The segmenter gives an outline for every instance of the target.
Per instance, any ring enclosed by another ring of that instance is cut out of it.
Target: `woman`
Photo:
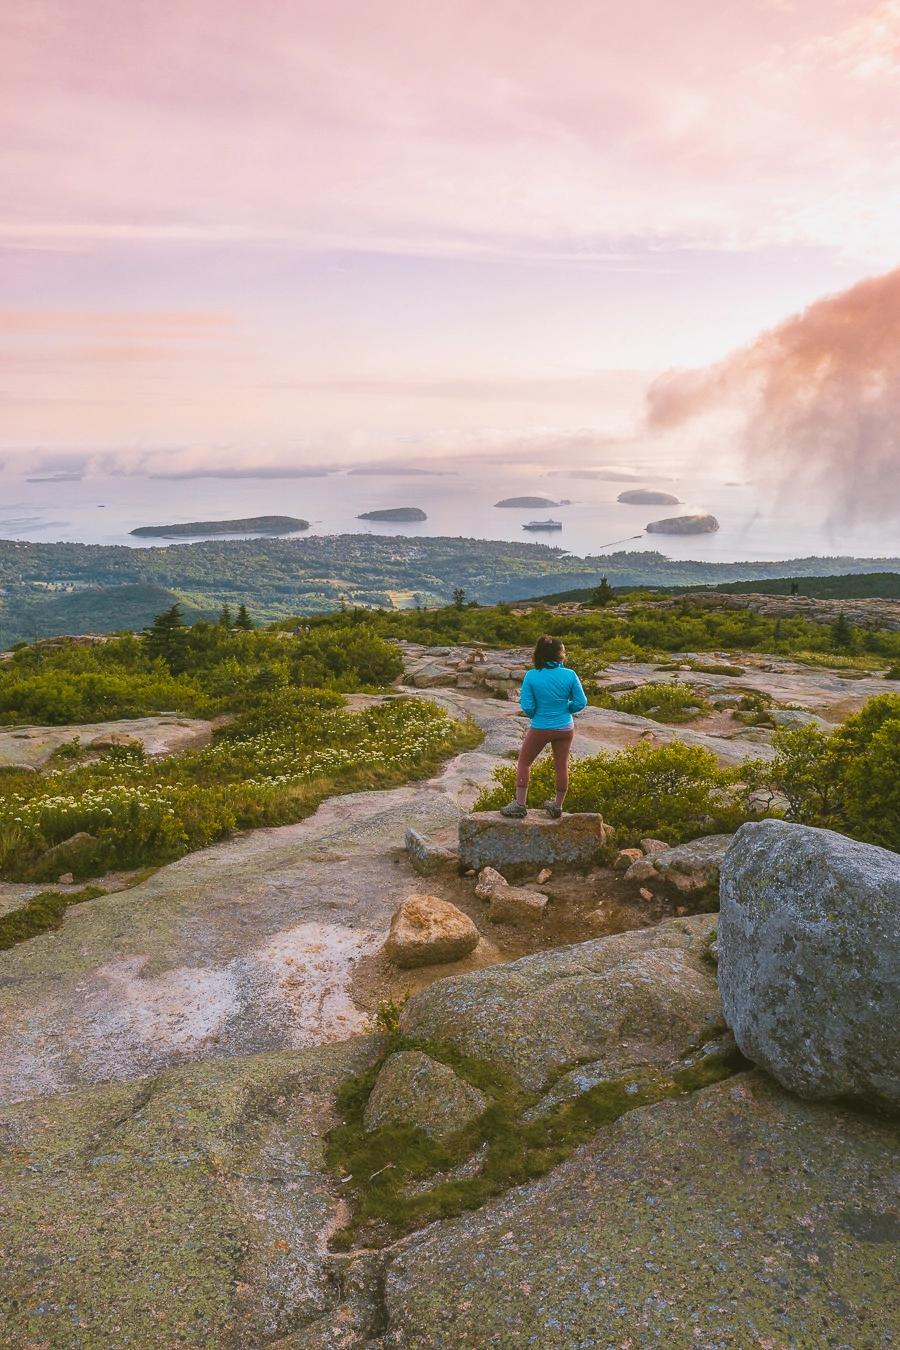
[[[533,670],[528,671],[523,681],[520,697],[521,708],[531,720],[531,726],[524,739],[518,758],[516,780],[516,799],[500,809],[506,818],[524,818],[527,813],[526,803],[531,764],[548,743],[552,749],[555,773],[555,801],[544,801],[544,808],[552,818],[560,818],[568,786],[568,762],[574,734],[573,714],[586,708],[587,700],[577,675],[564,667],[566,654],[563,642],[557,638],[543,635],[537,642],[533,656]]]

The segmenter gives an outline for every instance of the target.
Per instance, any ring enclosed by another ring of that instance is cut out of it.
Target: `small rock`
[[[552,876],[552,871],[547,868],[543,868],[538,874],[535,882],[539,885],[545,884]]]
[[[706,836],[653,855],[653,865],[657,874],[683,891],[698,889],[718,881],[720,865],[734,836],[728,835]]]
[[[685,915],[687,912],[687,906],[677,906],[676,913],[678,917]]]
[[[89,744],[93,750],[107,750],[117,747],[124,748],[143,744],[138,738],[121,732],[106,732],[94,738]]]
[[[642,859],[643,855],[641,849],[635,848],[621,849],[617,855],[614,865],[614,869],[618,871],[626,871],[630,868],[632,864]]]
[[[72,872],[68,872],[59,876],[57,883],[63,885],[74,884],[74,876]]]
[[[411,682],[417,687],[421,688],[446,687],[455,685],[458,677],[455,669],[438,662],[432,662],[420,669],[412,678]]]
[[[658,879],[659,875],[651,858],[640,854],[637,860],[631,863],[625,875],[625,880],[633,882]]]
[[[476,875],[475,870],[469,867],[464,874],[468,878]]]
[[[385,953],[395,964],[406,968],[435,963],[453,962],[464,958],[477,946],[479,939],[478,930],[470,918],[455,906],[434,896],[419,894],[403,900],[392,918],[390,933],[384,948]]]
[[[639,892],[640,895],[644,900],[649,901],[653,899],[653,893],[646,888],[642,887]]]
[[[367,1103],[364,1115],[364,1129],[369,1132],[388,1124],[416,1125],[434,1139],[441,1140],[467,1125],[486,1109],[489,1100],[484,1094],[461,1078],[448,1066],[419,1051],[400,1051],[390,1056],[382,1067]]]
[[[493,867],[488,866],[483,868],[478,874],[478,883],[475,889],[475,893],[480,899],[489,900],[495,887],[507,885],[506,879]]]
[[[424,876],[432,875],[457,869],[459,862],[458,853],[452,849],[434,843],[428,840],[413,828],[408,828],[405,837],[405,844],[410,861],[415,871]]]
[[[640,848],[643,854],[646,855],[668,850],[671,846],[664,841],[650,838],[640,840]]]
[[[834,728],[831,724],[815,714],[797,709],[771,709],[768,714],[775,727],[782,728],[812,725],[817,726],[827,734],[831,734]]]
[[[504,884],[493,889],[490,896],[490,907],[487,918],[493,923],[532,923],[541,920],[547,904],[547,896],[537,891],[526,888],[514,887]]]
[[[67,855],[74,849],[97,842],[96,838],[87,832],[81,831],[63,841],[45,850],[40,859],[40,864],[49,864],[57,860],[62,861],[63,855]]]

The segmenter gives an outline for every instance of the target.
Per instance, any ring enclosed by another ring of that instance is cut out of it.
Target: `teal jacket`
[[[556,661],[540,669],[530,669],[524,677],[520,695],[520,707],[529,716],[533,729],[567,729],[573,727],[572,713],[582,711],[588,703],[577,674]]]

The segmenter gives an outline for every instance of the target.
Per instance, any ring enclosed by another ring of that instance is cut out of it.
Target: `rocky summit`
[[[55,924],[0,950],[0,1345],[20,1350],[819,1350],[887,1350],[900,1344],[900,1072],[895,1031],[900,1009],[900,863],[895,852],[787,820],[701,817],[693,830],[642,817],[608,828],[596,810],[516,821],[474,807],[508,781],[524,724],[505,695],[517,665],[476,686],[466,656],[451,688],[432,653],[408,680],[407,695],[476,728],[482,740],[402,785],[333,794],[297,823],[242,831],[147,873],[104,879],[104,893],[3,882],[2,922],[33,904],[74,901]],[[575,760],[657,749],[736,779],[749,757],[758,775],[777,755],[776,731],[731,724],[727,708],[692,730],[608,707],[589,708],[576,724]],[[149,762],[207,745],[217,732],[212,720],[157,718],[90,726],[91,738],[125,734],[142,745],[86,746],[85,763]],[[74,728],[33,728],[0,737],[11,771],[29,783],[70,746]],[[811,691],[797,734],[818,738],[849,697],[833,676],[805,675]],[[359,693],[347,705],[360,713],[394,695]],[[696,671],[698,681],[739,678],[720,668]],[[767,669],[758,681],[801,680]]]

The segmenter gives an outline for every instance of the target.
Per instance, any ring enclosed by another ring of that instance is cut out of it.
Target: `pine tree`
[[[840,611],[838,618],[831,628],[831,640],[833,648],[837,650],[847,650],[853,645],[854,631],[852,625],[848,622],[843,611]]]
[[[241,603],[238,609],[237,615],[234,626],[245,631],[250,631],[254,628],[254,624],[250,618],[247,610],[245,604]]]
[[[233,626],[233,621],[229,606],[226,601],[222,606],[218,621],[218,625],[226,630],[230,630]]]
[[[148,655],[153,659],[162,658],[172,674],[182,673],[186,666],[187,638],[188,630],[182,618],[180,605],[176,602],[170,609],[156,616],[153,623],[143,630],[145,636]]]
[[[597,607],[604,607],[615,599],[615,594],[613,589],[608,582],[606,576],[603,576],[598,586],[593,589],[591,600],[592,604]]]
[[[465,603],[465,589],[458,587],[453,590],[453,606],[457,609],[462,609]]]

